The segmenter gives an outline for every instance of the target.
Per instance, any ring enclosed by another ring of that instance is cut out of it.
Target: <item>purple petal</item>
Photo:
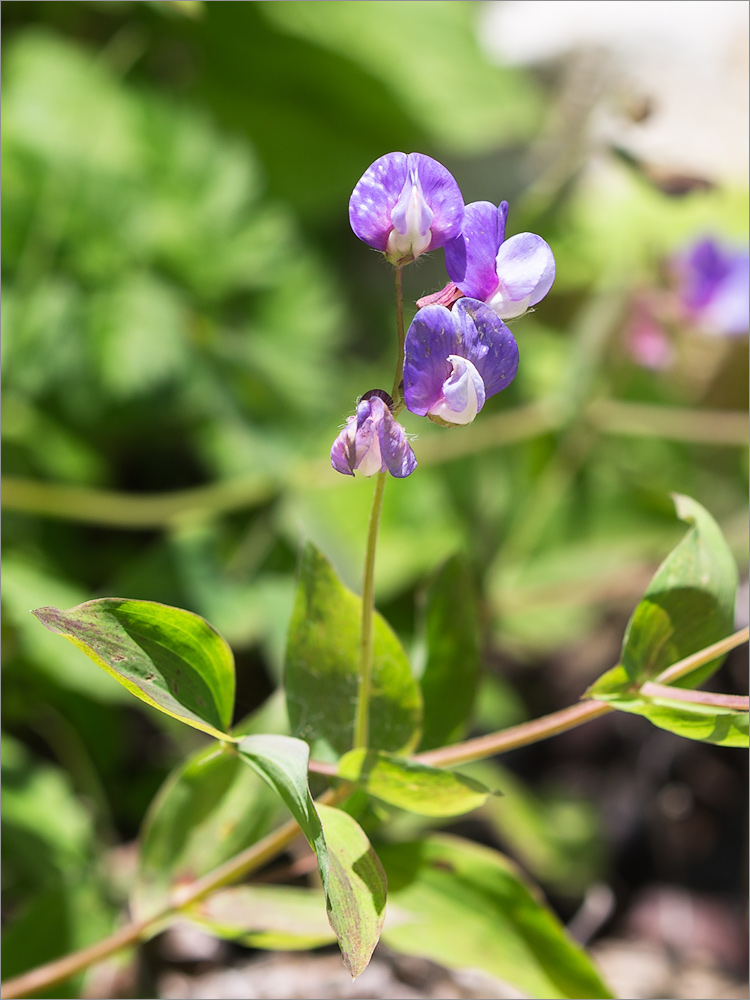
[[[378,250],[385,252],[389,234],[393,227],[391,213],[397,203],[408,176],[407,155],[401,152],[393,152],[380,157],[367,169],[355,187],[349,202],[349,216],[352,229],[359,239]]]
[[[377,423],[380,442],[380,447],[383,463],[383,471],[387,468],[395,478],[404,478],[411,474],[416,467],[417,462],[412,449],[408,442],[404,429],[393,417],[389,410],[381,400],[377,399],[373,401],[373,412],[378,402],[383,410],[382,418],[374,417]]]
[[[457,332],[454,314],[443,305],[430,305],[418,311],[409,328],[405,341],[404,384],[404,397],[407,408],[416,415],[425,415],[441,396],[444,383],[451,373],[452,367],[448,359],[449,354],[460,354],[461,350],[454,350]]]
[[[498,208],[489,202],[475,202],[466,206],[463,224],[460,236],[445,246],[445,258],[448,274],[466,296],[482,300],[488,299],[497,288],[498,278],[496,267],[496,256],[503,241],[508,208],[507,202],[502,202]]]
[[[427,251],[441,247],[459,234],[464,216],[464,203],[459,187],[452,175],[442,164],[428,156],[418,153],[410,153],[408,157],[408,167],[418,176],[424,198],[434,216],[430,228],[432,235]]]
[[[507,387],[515,376],[518,366],[518,347],[510,330],[487,305],[475,299],[463,298],[456,304],[451,315],[455,318],[458,328],[456,348],[452,353],[465,357],[473,363],[483,380],[486,399]]]
[[[541,237],[530,233],[522,233],[514,236],[502,243],[496,257],[497,274],[499,281],[497,290],[487,301],[502,319],[520,315],[543,298],[549,291],[555,279],[555,261],[550,247]]]
[[[374,396],[359,401],[356,414],[348,418],[346,427],[340,432],[331,449],[331,464],[336,471],[348,475],[354,475],[355,470],[367,477],[388,470],[396,477],[401,478],[409,475],[416,466],[417,462],[403,429],[394,419],[388,407],[380,397]]]
[[[350,428],[356,417],[350,416],[347,420],[347,424],[334,441],[331,451],[331,464],[334,469],[342,474],[354,476],[355,451],[354,446],[354,429]]]

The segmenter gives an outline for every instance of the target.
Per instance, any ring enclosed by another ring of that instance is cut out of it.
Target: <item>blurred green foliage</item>
[[[102,851],[134,835],[150,800],[174,762],[202,742],[141,706],[123,706],[120,689],[80,653],[51,636],[26,612],[36,606],[67,608],[99,595],[152,599],[202,613],[227,637],[237,654],[240,715],[260,704],[278,681],[301,537],[315,542],[350,586],[358,587],[372,484],[340,478],[327,466],[329,445],[360,393],[393,377],[391,272],[349,232],[346,207],[351,189],[369,162],[386,151],[418,149],[447,162],[469,199],[511,200],[510,232],[539,231],[555,250],[559,280],[547,300],[514,327],[522,353],[519,376],[470,429],[447,432],[405,415],[420,466],[409,481],[388,483],[377,569],[378,601],[408,649],[419,645],[420,580],[458,550],[466,558],[479,598],[485,680],[479,690],[479,724],[488,729],[519,721],[531,711],[497,668],[512,659],[522,674],[593,636],[591,649],[614,657],[622,627],[656,564],[680,534],[667,493],[694,495],[716,516],[737,553],[744,551],[747,466],[735,428],[715,420],[715,410],[743,410],[747,395],[747,344],[678,331],[678,362],[666,372],[640,369],[626,353],[625,335],[632,293],[660,285],[662,257],[696,235],[744,236],[748,192],[718,188],[672,199],[614,160],[596,175],[572,171],[550,187],[528,153],[556,105],[542,76],[490,64],[477,45],[475,3],[15,3],[3,9],[3,350],[5,727],[5,888],[15,971],[102,934],[91,912],[109,913],[123,895],[95,866]],[[527,841],[497,819],[504,801],[494,802],[488,824],[513,843],[534,875],[574,894],[606,863],[590,849],[597,823],[590,810],[555,790],[554,803],[519,789],[517,808]],[[642,433],[643,405],[690,408],[702,432],[675,434],[669,420]],[[608,665],[593,654],[547,689],[572,701]],[[446,281],[439,254],[405,273],[407,305]],[[66,934],[38,933],[40,913],[58,913]],[[619,410],[590,410],[591,401],[620,403]]]

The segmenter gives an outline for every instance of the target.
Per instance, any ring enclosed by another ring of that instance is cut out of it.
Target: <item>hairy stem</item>
[[[359,677],[353,743],[354,748],[367,747],[369,735],[369,708],[371,685],[373,646],[374,573],[378,531],[382,507],[386,475],[382,472],[377,474],[369,521],[363,577],[362,598],[362,610],[359,652]]]

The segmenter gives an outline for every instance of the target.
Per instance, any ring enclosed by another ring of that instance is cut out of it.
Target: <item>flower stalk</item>
[[[378,531],[383,501],[386,473],[381,472],[376,475],[375,487],[369,521],[363,576],[361,629],[360,633],[358,689],[353,740],[353,748],[367,747],[369,736],[369,710],[372,674],[373,644],[374,586],[374,573]]]

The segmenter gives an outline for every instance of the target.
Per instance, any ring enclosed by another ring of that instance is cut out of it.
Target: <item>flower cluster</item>
[[[505,321],[523,315],[549,292],[555,277],[555,264],[551,249],[541,237],[526,232],[505,239],[508,203],[476,202],[465,206],[459,187],[447,169],[429,156],[396,152],[381,157],[371,165],[355,187],[349,203],[350,223],[355,234],[400,269],[424,253],[444,246],[449,283],[441,291],[417,301],[418,308],[404,342],[403,402],[410,411],[449,427],[470,424],[489,398],[513,381],[518,365],[518,347]],[[372,390],[364,395],[330,451],[332,466],[341,473],[370,475],[388,470],[396,477],[407,477],[417,465],[414,453],[394,415],[400,407],[382,390]]]

